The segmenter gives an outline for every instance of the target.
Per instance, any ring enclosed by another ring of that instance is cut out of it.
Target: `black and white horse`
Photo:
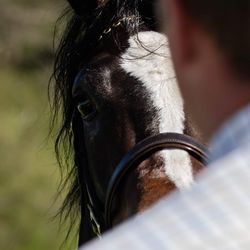
[[[176,81],[170,57],[167,38],[156,30],[157,25],[153,12],[154,1],[146,0],[109,0],[104,1],[90,0],[69,0],[73,11],[58,49],[55,63],[54,108],[54,119],[62,110],[62,123],[56,142],[58,160],[69,159],[72,152],[74,163],[70,167],[67,179],[72,183],[71,187],[62,208],[68,215],[78,209],[81,216],[79,244],[86,242],[95,236],[91,229],[91,216],[89,210],[88,192],[94,193],[94,199],[98,204],[98,210],[102,209],[105,199],[108,183],[116,166],[124,155],[138,142],[150,136],[165,132],[171,132],[192,134],[191,127],[186,120],[183,101]],[[113,219],[114,224],[121,222],[132,215],[145,209],[162,196],[167,194],[175,188],[189,188],[193,182],[193,177],[197,169],[193,167],[189,155],[183,151],[173,150],[156,153],[137,167],[123,183],[123,187],[116,205],[116,215]],[[65,152],[61,154],[60,146],[64,146]],[[88,184],[86,189],[86,180]]]

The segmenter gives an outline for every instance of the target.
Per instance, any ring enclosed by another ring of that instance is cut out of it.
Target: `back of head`
[[[200,23],[213,37],[219,48],[224,54],[229,63],[230,63],[235,71],[241,78],[250,79],[250,7],[250,0],[179,0],[186,11],[192,18]]]

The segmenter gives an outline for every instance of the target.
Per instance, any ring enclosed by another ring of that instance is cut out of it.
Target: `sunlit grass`
[[[58,207],[58,203],[54,203],[54,200],[59,180],[59,172],[54,158],[51,139],[46,137],[48,133],[48,128],[49,110],[47,98],[47,85],[48,75],[44,73],[38,72],[26,74],[9,69],[2,69],[0,72],[0,115],[1,119],[0,126],[0,155],[1,159],[0,164],[0,198],[0,219],[1,223],[0,232],[1,237],[0,244],[0,249],[16,249],[20,250],[35,249],[59,249],[60,244],[63,240],[64,234],[58,232],[58,221],[53,221],[52,219]]]
[[[52,219],[58,208],[61,200],[55,200],[59,179],[59,169],[55,160],[53,149],[53,138],[48,138],[49,126],[49,107],[47,93],[47,86],[51,72],[52,56],[52,38],[54,22],[57,18],[56,14],[59,6],[49,1],[41,2],[41,5],[28,0],[10,0],[1,5],[0,16],[1,21],[0,28],[0,52],[1,61],[0,66],[0,249],[23,250],[59,249],[67,231],[67,225],[59,232],[59,221]],[[74,243],[62,246],[62,249],[75,249]],[[35,17],[37,12],[37,20],[29,20],[30,17]],[[69,242],[75,239],[72,233]],[[15,15],[9,16],[12,10]]]

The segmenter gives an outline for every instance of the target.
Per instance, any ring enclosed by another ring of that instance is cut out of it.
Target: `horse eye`
[[[96,111],[94,107],[90,101],[88,100],[85,101],[78,104],[77,108],[81,115],[83,119],[91,119],[95,113]]]

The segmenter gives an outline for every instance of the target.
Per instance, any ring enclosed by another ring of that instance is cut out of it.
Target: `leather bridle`
[[[174,149],[183,150],[187,152],[197,160],[205,166],[208,162],[208,152],[205,146],[199,143],[191,137],[183,134],[173,133],[164,133],[154,136],[150,137],[140,142],[125,155],[118,165],[113,173],[109,182],[108,189],[105,201],[104,213],[99,209],[95,209],[93,200],[92,195],[88,191],[89,200],[91,200],[92,205],[88,207],[89,209],[92,227],[93,231],[97,236],[101,236],[101,233],[105,230],[112,228],[113,224],[112,223],[113,214],[112,209],[114,202],[115,197],[117,196],[120,185],[129,173],[135,169],[138,165],[149,157],[153,154],[161,150],[170,150]]]

